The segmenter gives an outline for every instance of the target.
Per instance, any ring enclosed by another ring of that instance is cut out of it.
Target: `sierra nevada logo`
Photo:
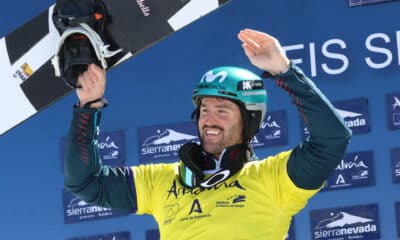
[[[380,235],[379,231],[378,214],[378,208],[376,204],[371,204],[369,205],[356,206],[337,209],[315,210],[311,212],[311,222],[313,229],[313,239],[347,239],[379,239]]]
[[[160,130],[157,131],[157,134],[147,138],[143,144],[143,146],[154,145],[166,144],[170,144],[172,142],[177,142],[185,140],[188,140],[186,141],[197,139],[197,136],[195,136],[178,132],[171,129],[166,129],[162,134]]]
[[[188,142],[199,142],[198,137],[196,133],[197,132],[195,124],[192,122],[187,122],[185,123],[181,123],[172,125],[167,125],[151,127],[146,127],[138,129],[139,143],[138,145],[140,157],[139,161],[147,160],[150,161],[157,159],[174,159],[178,158],[178,151],[182,145]]]
[[[351,127],[349,128],[354,127],[364,126],[366,125],[366,121],[364,118],[360,118],[364,115],[359,113],[348,111],[343,110],[339,109],[336,109],[340,115],[344,118],[346,126]]]

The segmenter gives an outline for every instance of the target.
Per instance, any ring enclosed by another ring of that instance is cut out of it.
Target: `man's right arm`
[[[101,111],[97,109],[90,109],[74,108],[72,120],[67,141],[64,171],[64,184],[65,188],[86,202],[92,204],[104,207],[122,210],[132,212],[136,212],[137,208],[135,186],[133,179],[133,173],[130,167],[126,167],[112,168],[108,166],[103,166],[101,160],[98,147],[98,128],[101,117]]]

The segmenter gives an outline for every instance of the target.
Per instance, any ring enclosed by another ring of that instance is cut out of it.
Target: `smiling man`
[[[97,128],[100,122],[101,110],[105,103],[103,98],[106,80],[105,72],[93,64],[77,79],[82,88],[76,90],[80,102],[75,106],[67,146],[65,166],[65,188],[89,203],[127,211],[137,214],[152,214],[159,225],[161,239],[272,239],[283,239],[289,227],[292,217],[304,207],[309,199],[318,191],[343,157],[352,134],[332,105],[309,78],[286,57],[279,42],[273,37],[265,33],[247,29],[237,34],[245,53],[253,65],[264,71],[264,75],[276,80],[277,85],[286,91],[299,111],[310,133],[310,137],[293,148],[279,154],[258,160],[253,151],[251,140],[258,131],[266,113],[267,93],[259,76],[243,68],[228,66],[212,69],[203,76],[193,92],[194,111],[192,116],[197,123],[201,145],[190,142],[182,146],[179,153],[180,162],[170,164],[155,164],[115,168],[102,165],[97,146]]]

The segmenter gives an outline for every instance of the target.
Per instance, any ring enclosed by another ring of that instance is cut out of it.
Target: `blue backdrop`
[[[342,190],[321,192],[309,202],[308,206],[295,217],[295,239],[313,239],[315,227],[310,225],[310,211],[329,208],[344,208],[349,213],[360,216],[360,211],[347,210],[349,206],[367,205],[378,206],[378,212],[380,239],[397,239],[399,228],[396,224],[395,203],[400,201],[400,190],[395,171],[400,175],[400,158],[395,148],[399,148],[398,111],[394,96],[400,97],[400,26],[399,21],[400,1],[354,7],[349,7],[348,0],[284,0],[276,1],[254,0],[233,0],[230,4],[202,19],[147,50],[129,62],[109,73],[106,96],[110,104],[103,114],[102,131],[123,131],[125,136],[125,162],[130,165],[138,165],[138,128],[188,121],[193,108],[191,97],[192,88],[204,72],[218,65],[237,65],[257,71],[247,60],[236,37],[239,30],[246,27],[268,32],[279,39],[290,57],[311,77],[325,94],[334,102],[366,98],[368,112],[361,112],[363,108],[353,108],[340,105],[340,109],[349,114],[354,121],[348,124],[356,125],[364,122],[355,115],[368,118],[369,130],[355,135],[348,149],[351,158],[347,164],[343,162],[342,168],[358,162],[353,153],[371,151],[367,162],[374,161],[368,168],[368,176],[373,176],[375,180],[362,187],[347,188]],[[61,140],[66,134],[71,116],[71,108],[77,97],[71,94],[0,138],[1,173],[0,178],[0,234],[2,239],[64,239],[118,232],[130,232],[131,239],[146,239],[146,230],[158,228],[152,217],[131,215],[64,225],[63,193],[63,176],[61,170]],[[257,148],[258,156],[263,157],[293,147],[303,138],[303,130],[297,111],[291,104],[288,96],[272,82],[267,82],[269,97],[269,111],[285,111],[287,118],[287,144],[268,147]],[[33,1],[23,0],[5,1],[0,9],[0,35],[4,36],[49,6],[52,2],[48,0]],[[336,184],[348,183],[346,176],[337,172]],[[352,179],[365,177],[365,172],[350,174]],[[153,236],[155,232],[147,232],[147,236]]]

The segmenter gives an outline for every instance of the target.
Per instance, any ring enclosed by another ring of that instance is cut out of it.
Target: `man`
[[[193,98],[196,108],[193,115],[197,123],[201,144],[189,143],[182,146],[179,153],[181,161],[177,163],[115,168],[102,166],[97,147],[97,127],[100,121],[103,94],[105,89],[105,72],[92,64],[84,74],[80,75],[78,80],[83,88],[77,90],[79,104],[75,107],[69,137],[65,167],[65,187],[85,201],[94,204],[128,211],[138,214],[152,214],[158,223],[162,239],[283,239],[289,227],[291,218],[305,206],[308,199],[318,191],[342,158],[352,134],[329,102],[318,89],[285,55],[278,41],[270,35],[257,31],[246,29],[237,34],[243,48],[251,63],[276,80],[277,85],[289,93],[305,122],[311,136],[293,149],[262,160],[254,161],[255,157],[250,142],[258,130],[266,111],[266,92],[258,76],[242,68],[224,67],[214,69],[204,75],[193,92]]]

